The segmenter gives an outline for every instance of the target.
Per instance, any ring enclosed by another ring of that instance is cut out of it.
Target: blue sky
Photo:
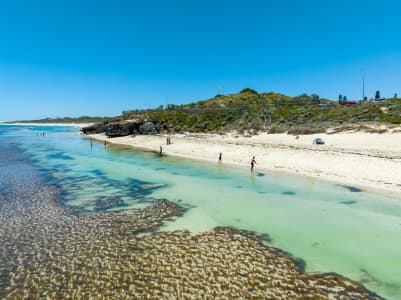
[[[371,97],[378,88],[384,96],[401,95],[401,1],[320,0],[232,1],[191,1],[187,0],[161,1],[98,1],[42,1],[0,0],[0,121],[60,116],[101,115],[117,115],[124,109],[153,107],[167,103],[187,103],[221,94],[234,93],[247,86],[260,91],[275,91],[290,95],[316,93],[323,97],[337,99],[340,92],[350,99],[359,99],[361,95],[361,76],[366,73],[366,94]]]

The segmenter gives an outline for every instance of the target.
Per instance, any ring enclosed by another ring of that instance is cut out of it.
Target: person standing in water
[[[255,170],[254,169],[254,167],[256,164],[255,156],[254,155],[251,161],[251,171]]]
[[[218,164],[222,165],[220,164],[222,164],[222,153],[221,152],[219,153]]]
[[[162,151],[162,146],[160,146],[160,148],[159,155],[162,156],[163,154],[162,153],[163,149]]]

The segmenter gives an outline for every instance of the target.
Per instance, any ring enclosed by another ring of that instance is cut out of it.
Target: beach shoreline
[[[351,133],[326,134],[312,135],[301,135],[297,137],[285,134],[262,134],[250,137],[233,134],[220,135],[216,134],[179,134],[171,135],[172,145],[166,145],[167,135],[143,135],[108,138],[103,134],[88,135],[85,137],[108,143],[129,146],[138,149],[159,152],[162,145],[164,155],[218,164],[219,153],[223,152],[223,164],[235,167],[250,168],[250,163],[252,156],[256,157],[256,172],[277,172],[314,178],[347,186],[355,187],[396,197],[401,197],[401,133],[373,134],[375,133]],[[312,145],[312,141],[317,135],[326,141],[325,145]]]

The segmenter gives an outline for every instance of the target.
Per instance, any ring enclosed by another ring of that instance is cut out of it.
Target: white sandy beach
[[[401,132],[380,134],[353,132],[347,133],[308,135],[301,135],[297,140],[295,136],[284,134],[262,134],[250,137],[239,136],[232,134],[222,135],[202,134],[172,135],[172,145],[166,145],[166,136],[146,136],[107,138],[104,134],[90,135],[91,138],[115,144],[129,145],[133,147],[157,151],[162,145],[164,154],[174,156],[217,163],[219,153],[223,152],[223,164],[229,164],[249,168],[251,159],[254,155],[257,161],[256,170],[261,172],[278,171],[313,177],[368,189],[372,189],[399,196],[401,192]],[[325,140],[325,145],[312,145],[312,140],[318,136]]]

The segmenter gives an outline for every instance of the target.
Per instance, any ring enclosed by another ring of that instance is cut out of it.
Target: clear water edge
[[[121,209],[143,208],[146,204],[138,200],[142,197],[165,198],[190,208],[183,217],[167,224],[161,230],[189,229],[194,234],[220,225],[240,228],[269,234],[273,240],[272,245],[305,259],[308,272],[335,272],[362,282],[369,288],[388,299],[398,299],[401,293],[401,199],[365,191],[355,193],[331,183],[315,179],[269,172],[262,176],[250,175],[248,170],[202,163],[170,157],[160,158],[151,153],[140,151],[125,146],[109,145],[105,148],[103,143],[91,142],[77,135],[77,129],[66,127],[15,127],[6,129],[0,127],[0,139],[5,142],[18,142],[20,148],[29,153],[38,164],[53,174],[63,189],[63,199],[67,204],[87,210],[93,209],[94,199],[99,196],[120,197],[129,205]],[[145,195],[133,188],[138,185],[138,181],[154,183],[164,183],[164,187],[152,190]],[[35,136],[42,131],[46,131],[46,136]]]
[[[291,173],[287,171],[278,169],[272,170],[258,166],[255,172],[268,173],[274,175],[275,173],[277,177],[299,177],[306,180],[325,182],[331,185],[338,185],[349,186],[361,189],[366,193],[370,193],[386,197],[400,199],[401,201],[401,190],[399,191],[391,190],[380,187],[376,187],[365,185],[361,183],[345,183],[339,179],[333,178],[329,179],[323,176],[314,177],[314,176],[305,174]],[[189,158],[183,155],[176,154],[174,155],[164,154],[165,157],[173,158],[191,163],[198,163],[207,164],[211,167],[215,167],[217,165],[208,159],[194,158]],[[117,151],[119,146],[121,149],[134,150],[141,152],[156,154],[160,153],[158,148],[153,150],[146,147],[133,146],[111,142],[108,141],[110,145],[114,146]],[[249,171],[249,166],[235,163],[225,162],[224,165],[225,168],[237,169],[245,171]],[[103,141],[99,139],[77,133],[80,137],[90,141],[104,145]]]

